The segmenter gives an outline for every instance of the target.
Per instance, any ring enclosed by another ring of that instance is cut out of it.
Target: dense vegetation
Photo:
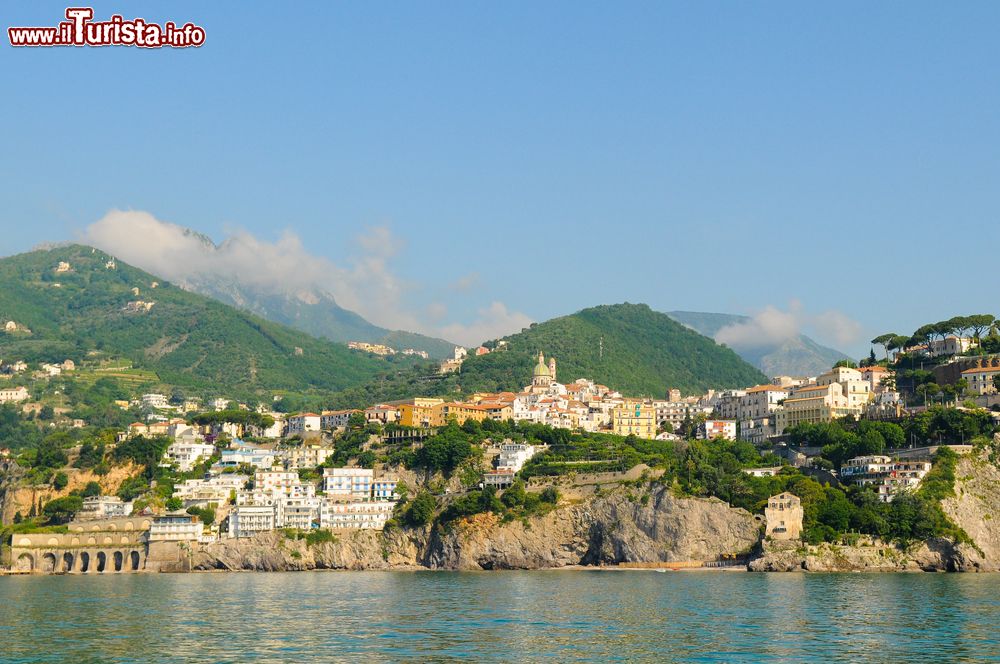
[[[882,503],[871,489],[829,486],[788,465],[775,477],[754,477],[742,471],[747,468],[782,465],[779,458],[744,441],[651,441],[638,438],[566,431],[536,424],[490,421],[479,424],[451,425],[426,442],[434,452],[401,457],[404,464],[451,473],[465,466],[482,440],[502,438],[549,446],[528,462],[520,474],[521,480],[502,494],[462,479],[469,490],[457,497],[434,497],[433,492],[421,491],[408,503],[401,504],[398,514],[402,522],[415,527],[435,522],[444,525],[463,517],[489,511],[507,519],[540,513],[558,501],[556,495],[526,492],[522,480],[586,473],[623,471],[642,463],[663,471],[661,478],[630,483],[641,492],[633,496],[641,501],[656,484],[669,487],[678,496],[715,497],[755,513],[762,513],[769,497],[788,490],[801,498],[804,512],[803,539],[812,543],[850,540],[862,534],[905,543],[939,535],[967,541],[967,537],[947,519],[940,507],[941,499],[954,493],[956,455],[944,447],[936,455],[933,468],[917,491],[900,495],[892,503]],[[857,454],[877,453],[900,446],[906,432],[898,424],[863,422],[799,427],[793,432],[797,441],[822,448],[826,464]]]
[[[0,260],[0,321],[15,320],[31,332],[0,333],[0,357],[38,361],[126,359],[135,367],[153,370],[163,383],[185,387],[209,387],[236,396],[276,390],[336,390],[366,382],[389,363],[298,332],[187,291],[120,262],[114,270],[104,268],[109,257],[86,247],[73,246],[37,251]],[[147,313],[129,313],[123,310],[128,301],[152,301],[156,303]],[[55,269],[60,260],[70,264],[71,271],[56,274]]]
[[[730,350],[683,326],[664,314],[652,311],[647,305],[621,304],[595,307],[535,325],[520,333],[505,337],[506,348],[491,354],[468,358],[462,367],[460,379],[462,389],[469,392],[484,391],[518,390],[529,382],[539,351],[556,358],[558,377],[563,383],[585,376],[632,396],[646,395],[661,397],[671,388],[677,388],[688,394],[701,393],[710,388],[742,387],[764,381],[766,377]]]
[[[595,307],[537,324],[521,332],[504,338],[506,346],[486,355],[467,357],[459,373],[442,377],[437,374],[435,365],[421,365],[382,374],[365,385],[346,390],[336,395],[331,405],[351,407],[414,396],[453,396],[483,391],[519,391],[530,382],[539,351],[557,359],[557,379],[562,383],[586,377],[629,395],[663,397],[668,389],[676,388],[687,394],[699,394],[711,389],[747,386],[767,381],[762,373],[742,360],[737,354],[645,305],[620,304]]]

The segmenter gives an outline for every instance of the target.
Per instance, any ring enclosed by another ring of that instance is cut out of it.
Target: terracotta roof
[[[962,371],[962,374],[983,373],[996,373],[1000,372],[1000,367],[975,367]]]
[[[747,389],[745,393],[755,393],[771,391],[781,391],[785,392],[789,390],[778,386],[768,384],[766,385],[760,385]]]

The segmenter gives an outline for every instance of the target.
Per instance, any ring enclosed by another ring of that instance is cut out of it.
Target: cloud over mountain
[[[839,345],[849,345],[858,341],[862,331],[861,324],[839,311],[831,310],[816,314],[807,313],[798,301],[792,301],[787,310],[782,310],[772,305],[768,306],[748,319],[722,328],[715,335],[715,341],[737,348],[760,348],[773,346],[798,337],[804,331],[809,330],[813,335],[825,340],[829,340]]]
[[[339,265],[328,259],[311,253],[296,234],[287,230],[274,242],[263,240],[244,230],[234,230],[219,244],[185,227],[158,219],[148,212],[113,210],[83,231],[81,240],[141,268],[182,285],[193,286],[206,279],[230,281],[265,292],[294,294],[305,302],[320,295],[330,295],[341,306],[380,326],[445,337],[466,345],[470,345],[519,330],[531,321],[523,314],[510,311],[499,301],[482,310],[475,321],[442,323],[441,308],[434,309],[433,315],[408,304],[411,283],[392,270],[392,260],[403,250],[403,242],[385,226],[369,228],[355,238],[357,253],[347,265]]]

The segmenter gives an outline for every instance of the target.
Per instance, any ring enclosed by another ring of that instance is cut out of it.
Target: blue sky
[[[192,3],[96,2],[95,15],[199,23],[208,38],[202,49],[148,51],[131,48],[0,49],[4,156],[0,161],[0,255],[20,252],[43,242],[85,237],[89,226],[114,209],[142,211],[222,240],[233,234],[265,243],[300,241],[300,250],[329,262],[369,318],[472,339],[604,302],[645,302],[657,309],[781,314],[785,323],[855,353],[868,351],[864,339],[889,330],[904,333],[929,320],[982,311],[1000,314],[994,295],[1000,202],[1000,3],[811,3],[483,3]],[[66,4],[4,3],[3,25],[56,25]]]

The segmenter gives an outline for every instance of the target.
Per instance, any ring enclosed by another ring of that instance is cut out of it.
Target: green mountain
[[[663,398],[669,388],[677,388],[686,394],[701,393],[710,388],[730,388],[753,385],[767,378],[732,351],[678,323],[666,315],[652,310],[647,305],[627,303],[594,307],[532,326],[526,330],[504,338],[506,348],[486,355],[468,358],[463,365],[458,379],[464,392],[507,390],[518,390],[529,384],[539,350],[557,359],[557,380],[565,383],[585,376],[631,396],[647,395]]]
[[[830,369],[838,361],[850,358],[842,352],[822,345],[805,335],[800,334],[795,337],[776,343],[733,348],[743,359],[760,369],[769,376],[785,375],[800,376],[808,376],[817,375]],[[739,315],[681,311],[666,312],[670,317],[702,334],[714,338],[723,327],[750,321],[749,317]]]
[[[22,327],[7,334],[0,329],[0,356],[6,360],[53,361],[109,358],[130,360],[137,367],[154,371],[164,384],[218,389],[235,394],[249,394],[267,390],[334,391],[364,383],[394,364],[294,330],[188,291],[121,262],[108,266],[109,256],[93,248],[72,245],[0,259],[0,326],[12,320]]]

